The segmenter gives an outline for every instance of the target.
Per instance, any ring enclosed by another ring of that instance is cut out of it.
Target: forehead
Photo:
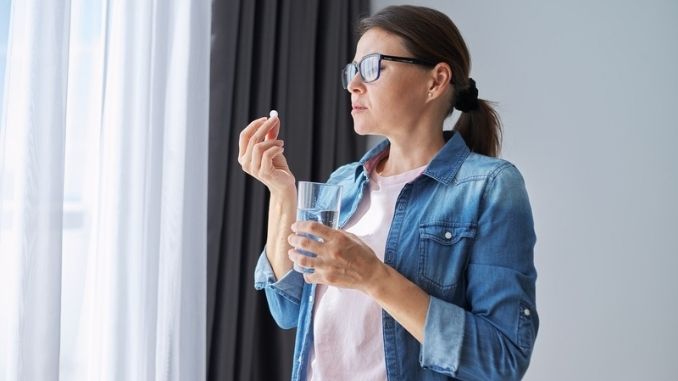
[[[366,55],[373,53],[379,53],[389,55],[403,56],[408,54],[407,49],[405,49],[402,39],[398,36],[378,28],[372,28],[363,34],[358,42],[354,59],[356,62]]]

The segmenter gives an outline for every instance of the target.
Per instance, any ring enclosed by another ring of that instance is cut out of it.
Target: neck
[[[388,155],[377,165],[376,169],[377,173],[383,176],[388,176],[397,175],[402,173],[428,164],[445,143],[442,132],[442,125],[438,133],[431,133],[430,130],[418,134],[412,133],[407,136],[389,136],[390,146]]]

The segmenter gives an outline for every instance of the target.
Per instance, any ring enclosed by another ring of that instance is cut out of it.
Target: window
[[[4,133],[4,100],[5,76],[9,20],[10,4],[10,0],[0,0],[0,143],[2,142],[2,137]],[[2,166],[3,155],[0,155],[0,232],[6,228],[6,223],[10,208],[10,196],[8,191],[11,187],[12,177],[7,174],[3,173],[3,164]],[[0,303],[0,343],[6,342],[6,306]],[[6,353],[1,343],[0,346],[0,374],[4,374],[5,369]],[[7,296],[9,291],[4,287],[0,287],[0,300],[8,300]],[[5,258],[0,252],[0,266],[6,266]],[[4,148],[0,144],[0,154]],[[0,278],[0,285],[4,285]]]
[[[97,177],[92,175],[97,172],[96,152],[100,125],[104,37],[103,32],[103,0],[72,0],[70,6],[69,60],[68,75],[63,213],[62,264],[61,334],[60,379],[72,379],[77,368],[82,366],[74,356],[81,320],[83,296],[91,222],[91,196]],[[14,192],[17,175],[11,163],[0,163],[0,229],[10,229],[17,209],[17,196]],[[6,134],[4,103],[10,15],[10,0],[0,0],[0,134]],[[0,147],[0,161],[6,156],[12,157],[15,145],[7,134],[4,145]],[[0,342],[5,343],[4,336],[3,306],[0,306]],[[4,369],[3,358],[0,362],[0,375]],[[19,129],[23,126],[12,126]]]
[[[78,364],[75,356],[82,313],[86,268],[90,242],[94,196],[98,178],[98,158],[102,89],[103,84],[104,24],[103,0],[71,0],[69,57],[64,175],[63,233],[62,250],[62,279],[60,379],[73,379],[77,370],[86,368],[84,364]]]
[[[4,99],[5,77],[5,72],[7,52],[8,33],[9,25],[10,0],[0,0],[0,136],[3,132],[4,126],[2,125],[4,120]],[[2,205],[9,202],[9,196],[5,189],[8,189],[9,183],[12,181],[11,176],[3,176],[0,182],[0,205]],[[0,217],[5,213],[4,208],[0,212]],[[0,224],[6,219],[0,218]],[[2,166],[0,166],[1,171]],[[0,229],[2,229],[1,224]]]

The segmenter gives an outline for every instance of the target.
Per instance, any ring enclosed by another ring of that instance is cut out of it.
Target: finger
[[[269,174],[275,169],[273,164],[273,160],[279,155],[284,154],[284,147],[274,147],[265,151],[262,157],[261,162],[260,173],[265,174]]]
[[[317,255],[322,252],[323,247],[320,242],[311,238],[300,235],[294,234],[288,235],[288,243],[292,246],[297,249],[301,249],[305,251],[313,253]]]
[[[304,273],[303,275],[305,282],[311,284],[318,283],[319,281],[318,275],[314,273]]]
[[[256,159],[256,163],[260,162],[262,158],[256,158],[257,155],[261,156],[263,150],[270,148],[270,146],[281,146],[283,141],[269,141],[271,142],[266,142],[255,152],[254,148],[248,148],[243,156],[238,159],[238,161],[242,167],[244,171],[253,175],[259,170],[259,164],[255,167],[252,162]]]
[[[268,133],[272,131],[276,127],[279,125],[279,118],[271,118],[266,121],[258,128],[254,132],[250,140],[254,139],[257,142],[264,141]]]
[[[263,123],[253,134],[249,139],[242,161],[248,162],[247,161],[251,160],[252,152],[254,146],[259,143],[264,141],[265,136],[268,131],[278,122],[276,118],[270,120]]]
[[[253,121],[245,128],[241,132],[239,138],[239,154],[238,159],[242,158],[244,155],[250,139],[252,135],[257,129],[258,127],[266,121],[266,117],[262,117]]]
[[[239,141],[240,151],[239,161],[249,161],[249,157],[251,154],[251,150],[254,145],[259,142],[264,141],[265,136],[269,130],[278,124],[279,120],[276,118],[266,120],[265,118],[261,118],[251,123],[241,134],[241,137]]]
[[[260,171],[263,173],[268,173],[272,172],[275,168],[275,160],[279,155],[283,155],[285,150],[284,146],[274,146],[264,152],[262,156],[261,163]]]
[[[305,269],[315,269],[317,262],[317,258],[302,253],[295,249],[289,249],[288,252],[288,256],[290,260],[296,264],[296,265]],[[313,253],[308,253],[311,254]]]
[[[277,139],[279,133],[280,127],[280,123],[277,116],[274,117],[269,119],[274,119],[278,120],[278,123],[275,123],[274,127],[270,130],[268,132],[265,137],[265,140],[270,140]]]
[[[320,238],[325,242],[334,233],[334,229],[317,222],[313,221],[296,221],[291,228],[295,233],[308,233]]]
[[[263,155],[269,150],[275,147],[281,147],[283,144],[283,142],[279,140],[274,140],[270,141],[265,141],[258,143],[254,146],[253,151],[251,155],[251,165],[250,167],[253,171],[258,172],[260,171],[261,163],[263,159]]]

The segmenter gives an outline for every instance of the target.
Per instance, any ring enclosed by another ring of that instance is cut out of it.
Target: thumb
[[[278,120],[274,126],[268,131],[266,135],[265,140],[270,140],[277,139],[279,133],[280,127],[280,121]]]

